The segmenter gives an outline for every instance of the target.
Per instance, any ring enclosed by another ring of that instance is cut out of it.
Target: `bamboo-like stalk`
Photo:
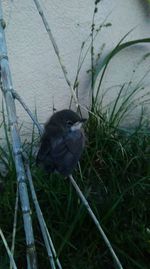
[[[71,183],[75,189],[82,202],[87,210],[90,216],[94,222],[102,237],[110,252],[111,253],[115,263],[118,269],[123,269],[123,268],[120,262],[111,245],[111,244],[103,230],[97,218],[91,208],[88,202],[81,191],[77,184],[71,174],[69,177]]]
[[[55,264],[55,260],[59,269],[62,269],[62,267],[56,253],[52,240],[46,225],[42,212],[40,208],[36,194],[33,183],[32,177],[29,166],[27,160],[25,163],[26,172],[29,183],[31,193],[33,202],[34,202],[35,207],[40,227],[43,237],[47,251],[50,263],[52,268],[56,269]]]
[[[8,116],[11,135],[12,141],[13,153],[15,162],[17,178],[20,198],[22,211],[23,215],[24,227],[26,240],[27,250],[27,254],[28,268],[37,269],[36,251],[35,250],[33,230],[32,226],[31,213],[26,183],[26,177],[23,162],[22,155],[22,151],[20,138],[18,130],[18,127],[15,104],[12,92],[13,87],[12,83],[11,72],[9,66],[7,52],[5,36],[4,29],[3,30],[4,22],[2,12],[2,4],[0,0],[0,60],[1,74],[2,90],[4,97]]]
[[[10,250],[6,240],[2,231],[0,227],[0,235],[4,244],[5,247],[11,263],[12,264],[12,268],[15,269],[17,269],[17,267],[12,254]]]
[[[12,238],[12,242],[11,251],[13,257],[14,255],[15,243],[16,233],[17,221],[18,205],[19,198],[18,189],[18,185],[17,183],[16,198],[15,204],[14,217],[13,229]],[[10,263],[10,269],[14,268],[13,267],[11,260]]]

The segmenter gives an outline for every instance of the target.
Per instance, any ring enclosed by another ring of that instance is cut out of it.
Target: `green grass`
[[[78,184],[83,191],[100,222],[113,247],[120,259],[124,268],[139,269],[137,268],[148,269],[150,249],[150,233],[148,229],[149,222],[150,186],[150,170],[149,166],[150,158],[150,137],[148,133],[143,131],[142,126],[140,126],[130,135],[123,131],[111,126],[105,119],[102,120],[98,117],[90,116],[86,127],[86,131],[88,138],[87,146],[81,160],[82,178],[78,170],[74,171],[74,175]],[[25,143],[24,147],[29,153],[34,183],[40,205],[50,231],[63,267],[64,268],[79,268],[83,269],[114,268],[110,254],[89,216],[77,197],[75,192],[67,180],[58,175],[51,175],[47,177],[44,173],[35,167],[35,162],[34,157],[31,153],[34,145],[34,140],[29,144]],[[0,210],[1,222],[1,226],[10,247],[12,233],[16,186],[16,179],[15,168],[11,156],[8,155],[9,167],[7,174],[5,175],[0,174],[1,190]],[[15,259],[19,268],[25,268],[25,243],[21,209],[19,208],[15,250]],[[49,268],[49,264],[34,209],[32,204],[32,212],[33,224],[36,241],[36,246],[40,268]],[[8,261],[2,241],[0,241],[0,268],[8,268]],[[1,149],[1,162],[3,162],[3,152]]]

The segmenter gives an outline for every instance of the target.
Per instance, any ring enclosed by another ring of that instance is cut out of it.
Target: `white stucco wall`
[[[44,123],[52,112],[53,101],[56,109],[60,109],[68,107],[70,96],[70,91],[65,81],[56,56],[40,17],[37,11],[33,0],[3,0],[3,13],[7,24],[6,33],[8,52],[14,87],[33,111],[37,107],[39,121]],[[76,73],[77,65],[81,44],[89,35],[94,6],[94,0],[48,0],[41,0],[43,8],[60,51],[61,56],[68,71],[69,78],[73,83]],[[112,49],[123,36],[131,29],[136,26],[135,30],[130,34],[126,40],[138,39],[139,38],[150,37],[150,9],[146,3],[146,0],[102,0],[99,6],[99,10],[96,17],[97,23],[100,23],[108,16],[107,22],[111,22],[113,26],[103,30],[95,42],[95,47],[98,52],[102,44],[106,42],[105,53]],[[131,74],[133,69],[143,53],[150,51],[150,46],[144,44],[135,48],[129,49],[119,54],[116,58],[110,65],[103,84],[104,88],[130,80]],[[82,104],[88,104],[89,100],[89,76],[86,72],[90,66],[90,59],[88,55],[80,75],[80,96]],[[28,123],[32,122],[17,102],[17,111],[20,120]],[[149,64],[148,60],[135,76],[135,81],[141,74],[142,70],[145,72],[148,68]],[[147,76],[145,84],[149,87],[150,80]],[[0,101],[0,111],[1,109],[1,99]]]

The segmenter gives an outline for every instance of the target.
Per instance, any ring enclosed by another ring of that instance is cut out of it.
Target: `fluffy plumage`
[[[42,167],[46,172],[50,173],[56,171],[66,176],[72,173],[73,170],[76,166],[79,160],[85,145],[85,139],[84,132],[81,126],[85,119],[81,119],[76,113],[70,110],[63,110],[55,113],[49,120],[46,124],[43,136],[42,136],[40,148],[37,155],[36,164]]]

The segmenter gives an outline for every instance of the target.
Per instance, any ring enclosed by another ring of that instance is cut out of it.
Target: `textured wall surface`
[[[56,109],[60,109],[68,107],[70,96],[70,91],[65,81],[56,56],[40,17],[32,0],[4,0],[3,5],[4,17],[7,24],[6,35],[9,59],[11,68],[14,87],[33,111],[36,105],[39,121],[44,122],[52,112],[53,102]],[[41,3],[60,51],[61,56],[68,71],[68,76],[73,83],[76,73],[79,53],[82,42],[86,39],[90,32],[92,18],[94,6],[94,0],[48,0],[41,0]],[[99,10],[96,17],[96,22],[98,26],[108,16],[107,21],[112,23],[111,27],[102,30],[95,42],[95,48],[98,53],[103,43],[107,44],[105,45],[104,54],[114,47],[121,38],[130,30],[135,27],[134,31],[125,40],[142,38],[150,36],[150,12],[145,0],[103,0],[99,5]],[[104,89],[119,83],[130,80],[132,71],[138,63],[142,54],[148,52],[150,49],[147,45],[141,45],[133,49],[129,49],[119,54],[109,67],[103,85]],[[87,105],[89,102],[89,75],[86,71],[90,68],[90,56],[87,56],[80,75],[80,81],[79,88],[81,103]],[[21,107],[17,104],[18,115],[21,120],[30,124],[30,120]],[[135,76],[135,81],[148,69],[149,64],[147,61]],[[150,79],[147,76],[146,85],[150,83]],[[113,96],[113,88],[110,97]]]

